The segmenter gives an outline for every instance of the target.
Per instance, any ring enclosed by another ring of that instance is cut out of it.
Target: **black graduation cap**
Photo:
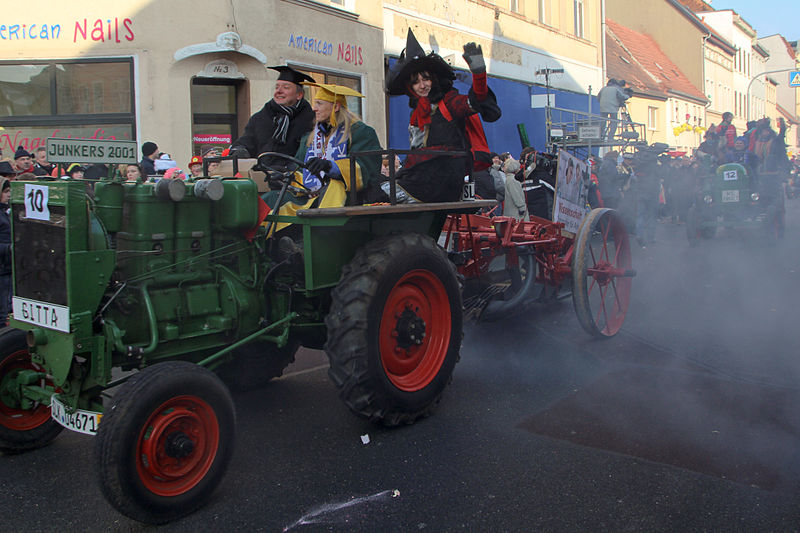
[[[310,82],[316,82],[313,78],[305,74],[295,70],[288,66],[273,66],[268,68],[279,72],[278,81],[289,81],[298,85],[305,81]]]

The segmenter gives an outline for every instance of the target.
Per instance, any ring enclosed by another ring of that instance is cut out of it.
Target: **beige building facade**
[[[695,87],[703,88],[704,78],[703,40],[707,32],[700,22],[691,12],[676,0],[605,0],[606,17],[630,29],[651,36],[666,56],[679,66],[682,72]]]
[[[601,14],[603,1],[599,0],[562,1],[558,0],[520,0],[509,2],[488,2],[476,0],[464,0],[444,2],[431,2],[424,0],[388,0],[383,2],[383,25],[385,32],[385,50],[387,55],[398,56],[405,46],[407,30],[411,28],[417,38],[426,50],[434,50],[456,67],[467,68],[461,56],[463,43],[474,41],[481,45],[487,60],[487,71],[492,76],[534,83],[544,83],[544,77],[535,73],[546,68],[564,68],[564,74],[551,78],[553,88],[586,93],[591,85],[596,93],[603,81],[603,48]]]
[[[380,3],[342,1],[278,0],[235,0],[214,4],[177,0],[165,3],[148,0],[122,0],[111,3],[80,0],[68,3],[33,0],[0,23],[0,138],[4,154],[23,144],[30,151],[50,136],[118,139],[156,142],[161,150],[170,153],[181,167],[204,143],[225,147],[242,132],[249,116],[271,99],[277,73],[267,66],[288,64],[311,74],[317,81],[349,85],[367,96],[352,105],[385,138],[382,13]]]

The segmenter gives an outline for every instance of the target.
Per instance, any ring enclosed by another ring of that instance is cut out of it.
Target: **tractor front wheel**
[[[223,477],[233,452],[235,419],[234,406],[228,389],[211,371],[188,362],[172,361],[157,364],[146,368],[129,379],[113,397],[111,405],[107,406],[96,438],[95,455],[101,489],[111,505],[124,515],[144,523],[157,524],[164,523],[183,517],[206,503]]]
[[[21,372],[29,371],[40,373],[36,385],[45,388],[52,388],[53,384],[46,376],[43,369],[32,361],[25,338],[25,331],[7,327],[0,330],[0,451],[7,453],[18,453],[42,447],[51,442],[64,428],[51,418],[49,405],[32,401],[29,405],[20,397],[17,379]]]
[[[459,285],[454,267],[440,247],[428,236],[411,233],[380,238],[365,245],[343,270],[341,280],[332,294],[331,310],[326,318],[328,337],[325,348],[330,360],[329,376],[340,391],[340,397],[353,412],[372,421],[391,426],[412,422],[429,413],[450,381],[459,356],[462,336],[462,306]]]

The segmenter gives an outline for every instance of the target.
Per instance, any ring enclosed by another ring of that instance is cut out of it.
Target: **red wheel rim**
[[[624,322],[629,303],[632,279],[629,274],[631,270],[631,258],[628,234],[619,217],[607,216],[601,219],[596,228],[600,235],[600,241],[590,245],[591,263],[587,269],[587,277],[591,278],[587,287],[588,296],[597,304],[593,318],[595,323],[604,326],[599,330],[603,335],[610,336],[616,334]]]
[[[6,389],[21,370],[34,370],[38,372],[45,372],[40,366],[32,362],[29,352],[25,350],[19,350],[6,357],[0,364],[0,420],[0,424],[9,429],[16,431],[26,431],[33,430],[50,420],[50,407],[37,402],[32,409],[22,409],[8,404],[16,401],[15,397],[6,393]],[[42,387],[53,387],[53,383],[49,380],[42,378],[38,385]]]
[[[178,396],[165,402],[154,411],[144,425],[139,435],[136,452],[136,463],[139,476],[146,488],[157,495],[169,497],[182,494],[190,490],[203,480],[211,467],[217,452],[219,441],[219,424],[213,409],[203,400],[195,396]]]
[[[390,291],[381,318],[379,333],[379,342],[381,361],[386,374],[392,384],[402,391],[411,392],[420,390],[430,384],[438,374],[448,351],[451,333],[451,315],[450,304],[445,287],[434,274],[426,270],[414,270],[405,274]]]

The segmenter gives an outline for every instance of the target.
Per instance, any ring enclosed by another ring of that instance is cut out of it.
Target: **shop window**
[[[47,137],[62,137],[131,140],[135,140],[135,119],[133,97],[133,61],[129,58],[113,59],[91,59],[60,61],[14,61],[0,62],[0,126],[6,129],[0,135],[0,146],[5,151],[14,151],[19,144],[30,150],[44,144]]]

